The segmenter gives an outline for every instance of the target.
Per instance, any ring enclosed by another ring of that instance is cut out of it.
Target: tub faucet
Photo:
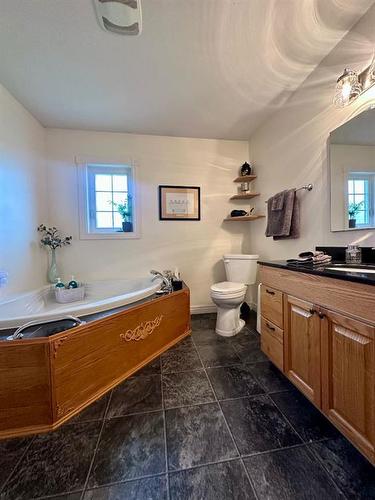
[[[162,289],[163,291],[168,292],[172,291],[172,284],[170,279],[162,273],[158,271],[154,270],[151,270],[150,272],[153,276],[152,281],[153,281],[158,278],[161,278],[163,282]]]

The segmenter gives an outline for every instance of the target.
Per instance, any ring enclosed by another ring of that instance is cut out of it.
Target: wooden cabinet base
[[[190,306],[189,291],[186,287],[181,290],[76,328],[45,338],[4,342],[0,342],[0,439],[13,437],[53,430],[69,419],[185,337],[190,334]]]

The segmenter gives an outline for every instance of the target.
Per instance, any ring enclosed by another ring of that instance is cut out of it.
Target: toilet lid
[[[224,293],[232,293],[241,292],[245,290],[246,290],[246,286],[242,283],[231,282],[225,281],[226,282],[221,282],[213,285],[211,286],[211,290],[215,292]]]

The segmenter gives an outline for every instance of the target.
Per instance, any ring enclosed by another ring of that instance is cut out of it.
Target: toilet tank
[[[256,281],[257,265],[257,261],[260,255],[232,254],[228,254],[223,256],[224,263],[226,272],[227,281],[248,284],[254,284]]]

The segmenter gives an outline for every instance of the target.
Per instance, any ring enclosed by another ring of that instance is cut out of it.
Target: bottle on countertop
[[[57,278],[57,281],[55,285],[55,288],[65,288],[65,286],[63,282],[62,283],[61,278]]]
[[[72,274],[70,282],[68,284],[68,288],[70,289],[74,288],[78,288],[78,282],[76,281],[74,276]]]

